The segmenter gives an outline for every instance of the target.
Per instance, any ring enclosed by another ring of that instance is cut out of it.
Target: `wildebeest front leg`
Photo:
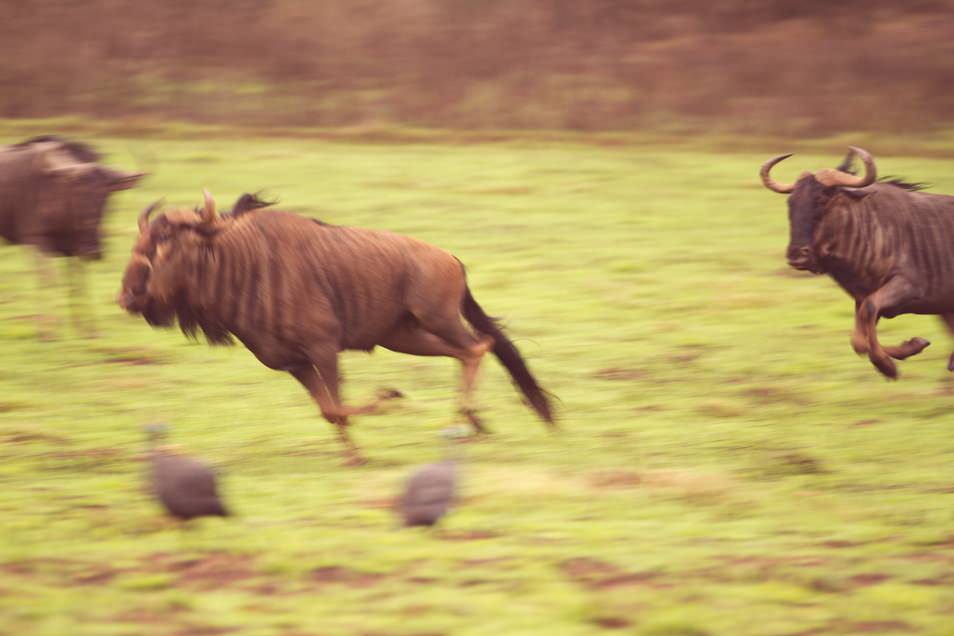
[[[76,259],[70,259],[69,268],[70,300],[71,315],[74,326],[80,333],[88,337],[96,337],[95,323],[89,302],[86,286],[86,271],[82,263]]]
[[[897,369],[891,358],[889,350],[881,346],[878,340],[876,328],[880,314],[916,297],[918,293],[917,289],[902,277],[896,276],[881,288],[861,302],[857,316],[867,340],[869,359],[884,376],[893,379],[897,377]],[[927,346],[927,340],[920,344],[913,341],[922,339],[912,339],[894,349],[893,353],[904,355],[912,355]],[[906,347],[912,351],[907,352]]]
[[[54,287],[55,279],[50,264],[50,258],[38,249],[34,252],[38,286],[36,299],[37,305],[37,314],[35,318],[38,337],[42,340],[51,340],[55,335],[55,327],[56,321],[54,317],[47,313],[50,308],[44,300],[51,296],[50,290]]]
[[[336,400],[332,396],[330,389],[312,366],[304,366],[290,371],[292,375],[306,388],[318,405],[322,415],[326,420],[336,426],[339,438],[345,447],[346,463],[353,465],[365,462],[358,448],[350,437],[347,430],[347,416],[342,413]]]
[[[343,404],[340,395],[340,382],[336,353],[328,353],[314,356],[314,367],[306,366],[291,371],[292,375],[303,384],[318,404],[324,418],[336,426],[339,437],[346,448],[347,463],[354,465],[364,463],[364,459],[348,433],[348,417],[352,415],[370,414],[376,411],[382,402],[401,396],[399,392],[391,390],[379,394],[375,400],[362,406],[350,407]]]
[[[884,353],[895,359],[902,360],[917,354],[930,345],[930,341],[916,336],[896,346],[883,346]],[[856,302],[855,319],[855,325],[851,340],[854,351],[860,355],[869,353],[868,339],[865,322],[862,317],[861,302]],[[878,317],[874,320],[877,324]]]

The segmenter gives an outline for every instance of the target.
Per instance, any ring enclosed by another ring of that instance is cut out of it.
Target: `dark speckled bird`
[[[461,427],[448,429],[442,432],[446,444],[445,456],[442,461],[424,466],[415,471],[408,480],[398,506],[405,526],[434,526],[441,518],[447,514],[457,499],[459,453],[455,450],[458,440],[466,435],[466,429]]]
[[[204,516],[228,516],[229,513],[220,499],[217,489],[216,475],[210,467],[201,461],[175,453],[167,447],[158,445],[167,432],[166,426],[162,424],[150,424],[145,427],[149,445],[148,455],[149,467],[149,479],[152,492],[171,516],[184,521]]]

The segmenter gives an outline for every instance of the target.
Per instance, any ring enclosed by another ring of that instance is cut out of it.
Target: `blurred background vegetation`
[[[949,29],[954,0],[858,1],[783,0],[770,3],[742,0],[705,3],[688,0],[325,0],[315,3],[302,0],[170,0],[148,3],[115,0],[0,0],[4,18],[0,23],[0,118],[36,118],[66,115],[288,126],[401,125],[465,129],[663,130],[798,134],[847,130],[922,132],[954,123],[954,43]]]

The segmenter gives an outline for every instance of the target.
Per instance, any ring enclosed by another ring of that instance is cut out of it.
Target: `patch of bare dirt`
[[[107,347],[99,350],[104,356],[103,362],[110,364],[114,364],[135,366],[164,364],[166,361],[159,353],[143,349],[135,348]]]
[[[76,575],[72,579],[73,583],[79,585],[104,585],[110,583],[120,572],[119,570],[109,569],[98,569],[93,571],[82,572]]]
[[[168,622],[169,618],[168,613],[145,609],[131,609],[123,612],[114,616],[114,621],[122,623],[144,623],[155,624]]]
[[[597,471],[589,474],[587,480],[590,486],[599,489],[626,489],[635,487],[639,485],[643,482],[643,477],[637,472],[628,470],[619,469],[615,470],[607,470]]]
[[[326,566],[312,570],[309,576],[310,580],[322,584],[340,584],[355,587],[368,587],[381,581],[386,576],[380,573],[362,572],[338,566]]]
[[[469,531],[448,531],[440,533],[439,538],[443,540],[456,541],[464,541],[481,540],[495,538],[500,534],[491,531],[481,530],[471,530]]]
[[[70,444],[70,440],[64,437],[44,433],[22,432],[15,431],[4,437],[4,443],[20,444],[21,443],[40,442],[61,445]],[[0,405],[0,412],[4,412],[3,407]]]
[[[644,379],[650,375],[644,370],[632,368],[608,367],[594,372],[592,376],[597,379],[615,381],[632,381]]]
[[[851,577],[849,580],[851,584],[857,587],[865,587],[877,585],[891,578],[887,575],[879,573],[863,573]]]
[[[841,540],[831,540],[820,543],[820,545],[827,548],[839,549],[843,549],[857,547],[865,545],[865,542],[861,542]]]
[[[840,628],[844,628],[845,632],[854,632],[871,633],[895,631],[899,631],[908,634],[913,633],[915,630],[912,625],[903,621],[864,621],[862,622],[852,622],[837,625]]]
[[[741,395],[756,403],[761,405],[784,404],[789,404],[802,406],[810,404],[812,401],[805,396],[798,393],[777,387],[767,386],[754,387],[741,391]]]
[[[668,585],[659,581],[656,574],[648,572],[627,572],[608,562],[586,557],[579,557],[560,562],[559,567],[563,574],[579,585],[592,589],[602,589],[621,586],[636,585],[650,585],[654,587],[668,587]]]
[[[875,425],[880,423],[880,420],[873,418],[858,420],[852,423],[852,426],[859,427],[865,427]]]
[[[169,553],[157,553],[148,557],[148,569],[162,571],[176,575],[180,585],[211,589],[233,584],[256,576],[252,566],[252,557],[245,555],[217,552],[194,558],[183,558]]]
[[[630,621],[624,618],[616,616],[609,616],[605,617],[600,617],[591,621],[598,626],[605,629],[625,629],[631,625]]]

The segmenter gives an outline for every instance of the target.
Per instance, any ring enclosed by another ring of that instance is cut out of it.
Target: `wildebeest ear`
[[[272,201],[261,199],[258,192],[254,194],[244,193],[234,204],[230,214],[235,217],[239,216],[244,213],[249,211],[274,205],[277,201]]]
[[[88,163],[72,163],[70,164],[56,164],[52,165],[48,164],[45,173],[50,176],[57,178],[75,179],[87,176],[96,173],[99,168],[98,164]]]
[[[836,169],[836,170],[850,174],[856,174],[856,171],[852,167],[855,156],[854,150],[849,150],[844,159],[841,163]]]
[[[100,167],[100,173],[106,177],[110,190],[116,191],[133,188],[138,182],[147,173],[137,172],[130,172],[128,173],[108,168]]]

